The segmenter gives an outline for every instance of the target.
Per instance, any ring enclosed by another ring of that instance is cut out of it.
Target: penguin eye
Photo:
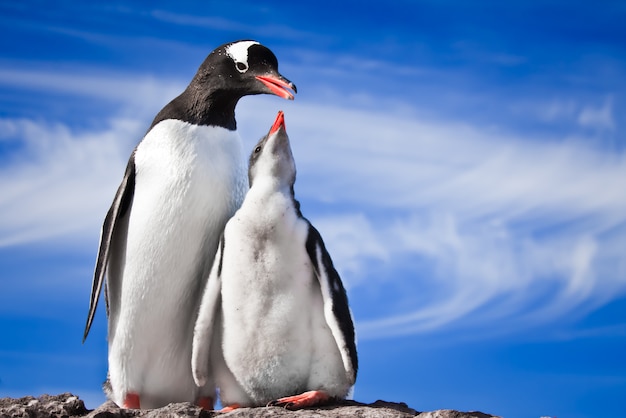
[[[261,150],[262,149],[261,146],[259,146],[255,148],[254,153],[259,153]]]
[[[248,70],[248,66],[246,63],[242,62],[237,62],[236,65],[237,70],[242,73],[246,72]]]

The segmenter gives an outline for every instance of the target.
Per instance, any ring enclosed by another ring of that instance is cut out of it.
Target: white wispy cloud
[[[128,155],[128,138],[139,138],[143,128],[134,120],[112,118],[107,129],[100,132],[74,132],[62,124],[40,123],[24,119],[0,119],[0,132],[9,132],[21,141],[24,147],[19,156],[0,168],[0,187],[3,191],[0,197],[0,247],[34,242],[55,237],[77,234],[98,234],[98,229],[94,228],[101,220],[120,180]]]
[[[613,130],[615,127],[615,123],[613,113],[613,101],[612,97],[607,97],[602,105],[598,107],[596,106],[585,106],[580,112],[578,116],[578,123],[582,126],[605,130]]]
[[[271,97],[244,98],[237,111],[240,130],[247,149],[268,129],[278,108],[286,109],[286,122],[298,168],[297,197],[305,203],[303,210],[322,233],[334,259],[352,293],[367,288],[382,291],[376,316],[357,317],[360,336],[366,338],[428,332],[458,326],[481,326],[491,321],[515,318],[517,326],[541,324],[567,314],[584,312],[626,292],[626,268],[621,254],[626,243],[626,194],[621,179],[626,178],[626,156],[622,153],[609,153],[585,145],[585,141],[553,138],[527,140],[524,135],[447,118],[433,119],[418,118],[419,108],[373,110],[330,105],[303,96],[294,104]],[[53,74],[39,79],[40,87],[53,91],[61,82],[72,94],[110,98],[120,102],[120,115],[108,115],[105,127],[81,132],[59,123],[4,118],[0,131],[21,143],[24,149],[0,169],[0,246],[32,243],[60,236],[71,236],[75,241],[96,235],[122,173],[130,149],[146,128],[145,114],[129,117],[128,109],[141,106],[131,86],[108,79],[86,81]],[[410,267],[413,259],[422,260],[432,277],[422,277],[423,271],[397,273],[401,264]],[[147,81],[146,95],[164,104],[160,81]],[[405,291],[396,295],[394,306],[383,304],[389,283]],[[0,82],[16,81],[27,88],[17,72],[0,72]],[[317,203],[333,208],[330,213],[318,213],[305,205]],[[416,299],[427,281],[428,293]]]
[[[93,67],[87,67],[78,68],[74,65],[57,63],[56,69],[51,71],[44,63],[2,62],[0,69],[0,85],[14,89],[21,89],[26,92],[35,91],[45,95],[56,94],[72,95],[93,100],[105,100],[118,103],[122,106],[117,112],[131,112],[139,118],[145,118],[159,110],[162,106],[178,94],[184,89],[185,84],[175,80],[169,80],[146,75],[133,75],[126,72],[107,71]]]
[[[257,12],[257,23],[254,25],[244,24],[239,21],[215,16],[201,16],[179,13],[163,10],[153,10],[151,13],[152,18],[160,21],[187,27],[197,27],[222,31],[227,32],[233,32],[253,34],[264,39],[272,38],[285,39],[301,39],[317,40],[327,38],[317,33],[313,33],[295,29],[290,25],[275,23],[270,23],[276,20],[264,13],[262,6]],[[250,4],[249,7],[255,7],[256,5]]]
[[[469,218],[491,217],[503,221],[522,221],[538,217],[560,222],[594,214],[614,221],[621,219],[626,208],[626,191],[620,186],[626,172],[626,156],[622,153],[604,152],[585,145],[585,141],[553,138],[527,140],[515,134],[476,127],[450,120],[428,121],[381,112],[334,107],[317,103],[307,104],[290,105],[286,120],[296,156],[301,155],[298,165],[301,171],[307,170],[309,176],[327,180],[322,193],[329,193],[329,188],[344,202],[402,209],[429,206],[443,206],[451,208]],[[246,126],[264,126],[273,116],[273,109],[259,111],[261,107],[247,100],[241,107],[246,113]],[[311,197],[318,191],[311,189]],[[309,178],[298,178],[307,183]]]
[[[533,326],[574,314],[582,314],[626,292],[626,270],[621,252],[626,240],[626,191],[622,185],[626,174],[626,155],[598,150],[584,144],[591,141],[551,138],[526,140],[523,136],[447,121],[423,121],[387,113],[299,103],[286,113],[286,121],[299,170],[296,192],[306,200],[330,202],[339,214],[311,218],[323,234],[349,287],[378,286],[381,292],[389,292],[388,282],[402,281],[406,293],[384,298],[409,307],[405,312],[389,314],[378,318],[358,318],[361,337],[367,338],[423,332],[464,324],[487,324],[491,319],[513,320],[516,326]],[[435,277],[430,301],[409,302],[423,292],[424,278],[416,274],[396,274],[397,265],[413,258],[425,259]],[[367,273],[372,264],[388,263],[383,277]],[[248,125],[265,125],[272,115],[251,112],[247,115],[260,115]]]
[[[99,233],[99,226],[120,180],[130,151],[142,136],[153,115],[168,101],[182,90],[184,85],[177,82],[114,72],[105,72],[90,68],[68,70],[60,67],[55,71],[33,68],[21,68],[14,63],[0,70],[0,84],[20,89],[24,92],[37,91],[41,96],[69,95],[80,101],[108,101],[116,105],[116,114],[102,114],[97,127],[77,129],[62,122],[51,121],[44,117],[36,119],[20,118],[0,118],[0,140],[18,144],[19,151],[13,154],[0,169],[0,188],[4,191],[0,196],[0,246],[20,245],[62,236],[73,242]]]
[[[465,221],[451,214],[437,216],[430,214],[432,218],[416,216],[412,219],[397,219],[394,226],[378,228],[377,238],[394,256],[389,267],[390,281],[406,281],[404,294],[387,295],[387,300],[400,301],[411,298],[417,302],[402,312],[361,318],[359,329],[362,338],[373,338],[426,332],[463,327],[492,334],[511,332],[526,327],[547,324],[565,317],[576,318],[626,292],[625,270],[621,255],[616,253],[625,243],[623,238],[612,242],[605,242],[596,234],[564,230],[548,238],[537,238],[528,233],[522,233],[506,225],[495,226]],[[394,275],[394,264],[412,257],[418,257],[431,267],[427,273],[418,270],[412,274]],[[426,301],[414,297],[428,291]],[[506,329],[497,324],[509,324]]]

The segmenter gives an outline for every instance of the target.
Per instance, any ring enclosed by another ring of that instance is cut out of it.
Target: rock
[[[7,398],[0,399],[0,418],[60,418],[84,416],[89,412],[82,401],[76,396],[69,393],[65,393],[57,396],[43,395],[38,398],[30,396],[17,399]]]
[[[480,412],[462,412],[451,410],[436,410],[438,411],[426,412],[421,413],[416,417],[423,418],[490,418],[494,417],[494,416]],[[499,416],[495,418],[500,418]]]
[[[450,410],[442,410],[420,413],[403,403],[388,402],[379,400],[371,404],[365,404],[348,400],[331,405],[296,411],[290,411],[280,407],[241,408],[227,413],[220,413],[213,411],[204,411],[200,408],[190,403],[182,403],[170,404],[162,408],[149,410],[134,410],[122,409],[110,401],[91,411],[86,409],[83,402],[76,396],[68,393],[55,396],[43,395],[38,398],[26,397],[17,399],[9,398],[0,398],[0,418],[132,418],[136,417],[149,418],[184,418],[188,417],[209,418],[217,416],[225,418],[245,418],[249,417],[272,418],[318,418],[329,417],[350,418],[354,417],[363,418],[407,418],[411,417],[426,418],[499,418],[492,415],[476,412],[461,412]]]
[[[241,408],[225,414],[219,414],[225,418],[245,418],[249,417],[286,418],[313,418],[328,417],[351,418],[355,417],[366,418],[374,417],[397,418],[412,418],[416,416],[418,412],[403,403],[396,403],[379,401],[369,405],[347,400],[331,405],[297,411],[292,411],[279,407]]]

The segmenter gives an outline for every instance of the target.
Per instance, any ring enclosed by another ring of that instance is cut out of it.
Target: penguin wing
[[[207,383],[209,371],[209,363],[211,346],[211,342],[216,313],[221,301],[221,275],[225,242],[224,234],[222,234],[201,302],[198,317],[195,324],[192,348],[192,374],[197,386],[202,387]]]
[[[90,330],[94,318],[106,271],[112,249],[120,237],[114,237],[121,232],[126,233],[125,228],[119,228],[121,220],[128,217],[134,194],[135,184],[135,171],[134,152],[132,153],[128,163],[121,183],[117,191],[111,206],[106,215],[101,231],[99,248],[92,285],[89,310],[83,338],[84,343]],[[107,315],[109,315],[110,304],[108,291],[106,291],[106,301]],[[119,283],[111,282],[108,287],[119,285]]]
[[[309,231],[306,244],[306,248],[320,284],[324,307],[325,318],[340,351],[346,373],[350,381],[354,384],[358,368],[358,361],[356,347],[356,339],[353,321],[349,306],[346,292],[339,275],[333,265],[330,255],[326,249],[320,233],[309,223]]]

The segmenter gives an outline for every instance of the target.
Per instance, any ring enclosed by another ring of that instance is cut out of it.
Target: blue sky
[[[106,318],[101,309],[85,345],[81,344],[100,226],[118,185],[128,157],[158,110],[185,87],[206,55],[219,44],[238,39],[257,39],[276,52],[282,73],[297,84],[299,93],[293,103],[267,96],[244,97],[237,109],[238,127],[247,150],[268,130],[278,109],[284,110],[298,170],[296,192],[304,213],[320,231],[348,289],[359,337],[360,370],[354,395],[358,401],[404,401],[417,410],[452,409],[485,411],[511,418],[548,416],[579,417],[626,415],[626,119],[626,6],[625,2],[500,1],[441,1],[272,3],[246,2],[54,2],[1,2],[0,9],[0,238],[0,397],[73,391],[94,408],[105,399],[99,387],[106,376]]]

